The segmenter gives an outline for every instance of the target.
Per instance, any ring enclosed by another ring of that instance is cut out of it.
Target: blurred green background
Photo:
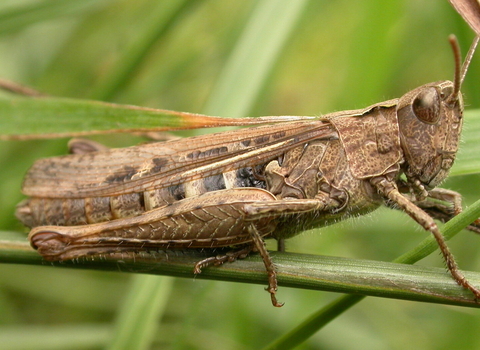
[[[427,82],[453,78],[453,57],[446,37],[451,33],[457,34],[465,54],[474,35],[447,1],[412,0],[392,1],[371,0],[353,1],[292,1],[174,0],[63,0],[37,1],[1,0],[0,5],[0,76],[29,85],[54,96],[98,99],[135,105],[225,116],[298,115],[320,115],[339,110],[361,108],[373,103],[400,96],[409,90]],[[133,279],[133,275],[30,266],[2,265],[0,271],[0,344],[2,349],[101,349],[107,345]],[[172,286],[170,293],[165,294],[161,318],[149,325],[154,330],[152,344],[143,344],[146,349],[259,349],[294,327],[312,312],[340,295],[332,293],[280,288],[278,298],[287,304],[281,309],[273,308],[261,286],[222,282],[155,277]],[[302,349],[479,349],[479,310],[368,297],[304,343]],[[325,229],[307,232],[286,242],[288,251],[390,261],[416,245],[427,235],[404,214],[381,209],[365,217],[355,218]],[[23,175],[36,158],[65,154],[67,139],[48,141],[0,142],[0,230],[26,232],[13,216],[15,204],[21,200],[20,188]],[[465,231],[449,243],[463,269],[479,271],[480,238]],[[480,108],[480,57],[474,59],[463,88],[467,109]],[[444,186],[462,193],[467,204],[478,198],[479,175],[451,177]],[[221,84],[233,76],[224,72],[236,60],[248,60],[252,74],[238,77],[238,91],[224,89]],[[253,36],[264,36],[270,50],[256,57],[254,46],[244,58],[250,36],[244,34],[245,27],[253,31]],[[95,137],[111,146],[132,145],[140,139],[126,135]],[[437,253],[420,264],[444,266]],[[241,88],[258,79],[249,95]]]

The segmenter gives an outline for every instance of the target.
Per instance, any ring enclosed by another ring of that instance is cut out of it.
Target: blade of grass
[[[256,119],[233,119],[213,117],[197,114],[126,105],[115,104],[97,101],[65,98],[16,98],[8,100],[0,99],[0,140],[18,139],[46,139],[58,137],[64,137],[136,131],[158,131],[232,125],[242,125],[246,122],[257,125]],[[258,120],[258,124],[266,122]]]
[[[130,284],[130,290],[121,308],[116,320],[114,334],[107,348],[111,350],[134,349],[150,349],[157,329],[160,315],[162,315],[171,292],[173,284],[173,278],[141,275],[135,275]]]
[[[278,277],[281,287],[289,287],[366,295],[472,307],[480,307],[473,300],[470,293],[456,284],[444,269],[385,262],[293,253],[270,252],[278,268]],[[68,268],[114,271],[193,278],[192,266],[198,261],[209,256],[209,252],[201,252],[194,250],[141,253],[133,254],[122,253],[105,255],[100,258],[87,258],[74,261],[47,263],[26,242],[20,243],[3,237],[4,232],[0,232],[0,262],[18,264],[47,265]],[[263,263],[260,256],[253,255],[247,259],[237,261],[233,264],[226,264],[220,267],[205,269],[194,278],[201,279],[242,282],[265,285],[267,280]],[[138,297],[143,300],[123,304],[123,308],[129,308],[131,304],[150,305],[151,300]],[[468,272],[468,277],[475,283],[480,284],[480,273]],[[140,317],[146,317],[145,313],[136,315]],[[268,297],[265,293],[265,302],[268,303]],[[152,296],[154,292],[145,294]]]
[[[263,350],[284,350],[292,349],[301,344],[334,319],[365,298],[365,296],[359,295],[346,295],[335,300],[324,307],[317,312],[311,315],[296,327],[263,348]]]

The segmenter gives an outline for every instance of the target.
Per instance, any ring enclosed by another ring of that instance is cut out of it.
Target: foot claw
[[[282,302],[278,302],[275,296],[275,293],[271,293],[271,297],[272,305],[275,307],[281,307],[285,304]]]

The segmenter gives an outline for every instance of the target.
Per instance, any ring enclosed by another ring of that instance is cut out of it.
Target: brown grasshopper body
[[[17,216],[25,225],[33,228],[29,236],[32,245],[48,260],[66,260],[90,255],[168,249],[233,247],[238,249],[230,254],[208,258],[196,264],[195,274],[206,266],[245,257],[251,250],[260,252],[269,274],[269,290],[274,306],[280,306],[275,297],[277,286],[275,269],[263,243],[264,238],[284,239],[310,228],[328,225],[345,217],[370,212],[384,203],[402,209],[436,237],[449,268],[456,281],[480,297],[480,292],[465,279],[458,269],[430,213],[446,220],[461,211],[460,194],[435,188],[446,177],[457,152],[462,123],[463,105],[460,90],[460,79],[457,74],[455,83],[444,81],[424,85],[397,99],[376,104],[361,110],[337,112],[315,119],[275,123],[271,125],[118,149],[109,149],[82,141],[73,142],[74,154],[37,161],[26,175],[23,191],[30,198],[18,205]],[[431,198],[443,200],[454,206],[431,203]]]

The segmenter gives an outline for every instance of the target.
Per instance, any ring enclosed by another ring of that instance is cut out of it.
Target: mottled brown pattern
[[[383,106],[379,104],[373,106],[366,112],[358,116],[340,116],[329,119],[338,131],[352,172],[358,178],[366,178],[382,174],[391,166],[398,163],[402,158],[396,112],[396,103],[389,106]]]
[[[209,221],[203,216],[214,211],[202,212],[205,207],[203,196],[208,193],[223,193],[231,198],[217,197],[222,208],[225,201],[234,200],[239,188],[266,189],[281,205],[268,205],[268,214],[251,214],[243,204],[236,205],[238,218],[246,219],[261,230],[258,220],[268,217],[272,225],[281,215],[296,215],[293,203],[286,205],[286,200],[296,200],[306,206],[305,200],[317,200],[318,204],[312,225],[293,220],[275,232],[267,232],[271,237],[280,238],[293,235],[306,227],[326,225],[337,218],[372,211],[385,200],[371,180],[378,177],[396,182],[402,170],[413,180],[428,184],[433,176],[436,182],[440,174],[446,173],[453,160],[449,153],[455,154],[461,123],[461,111],[452,111],[441,100],[442,106],[437,108],[442,113],[437,124],[432,124],[432,116],[427,125],[415,117],[414,102],[426,94],[431,101],[431,90],[452,89],[449,81],[424,86],[410,92],[400,99],[387,101],[359,110],[332,114],[315,121],[292,122],[203,136],[127,148],[90,152],[38,161],[27,174],[24,192],[37,195],[19,205],[17,215],[28,226],[54,225],[59,226],[124,220],[129,230],[135,230],[129,218],[146,215],[184,202],[192,205],[199,221]],[[227,233],[218,222],[211,226],[206,224],[198,233],[213,247],[232,244],[219,238]],[[171,228],[174,222],[193,220],[190,213],[171,213],[167,216],[158,218],[160,227],[168,221]],[[443,140],[447,153],[442,159],[438,159],[439,140]],[[165,231],[162,240],[169,240],[168,246],[178,239]],[[247,225],[233,231],[240,236],[248,236]],[[54,179],[59,183],[54,191],[43,192]],[[194,240],[193,233],[182,230],[185,241]],[[150,242],[160,248],[165,246],[164,242]],[[84,170],[83,176],[66,176]],[[98,184],[89,179],[93,176],[99,177]],[[417,144],[423,145],[421,154],[413,153],[421,149]],[[422,113],[426,114],[424,104],[420,104]],[[105,195],[88,196],[92,193]],[[101,146],[92,146],[96,151]],[[87,156],[91,162],[85,162]]]

